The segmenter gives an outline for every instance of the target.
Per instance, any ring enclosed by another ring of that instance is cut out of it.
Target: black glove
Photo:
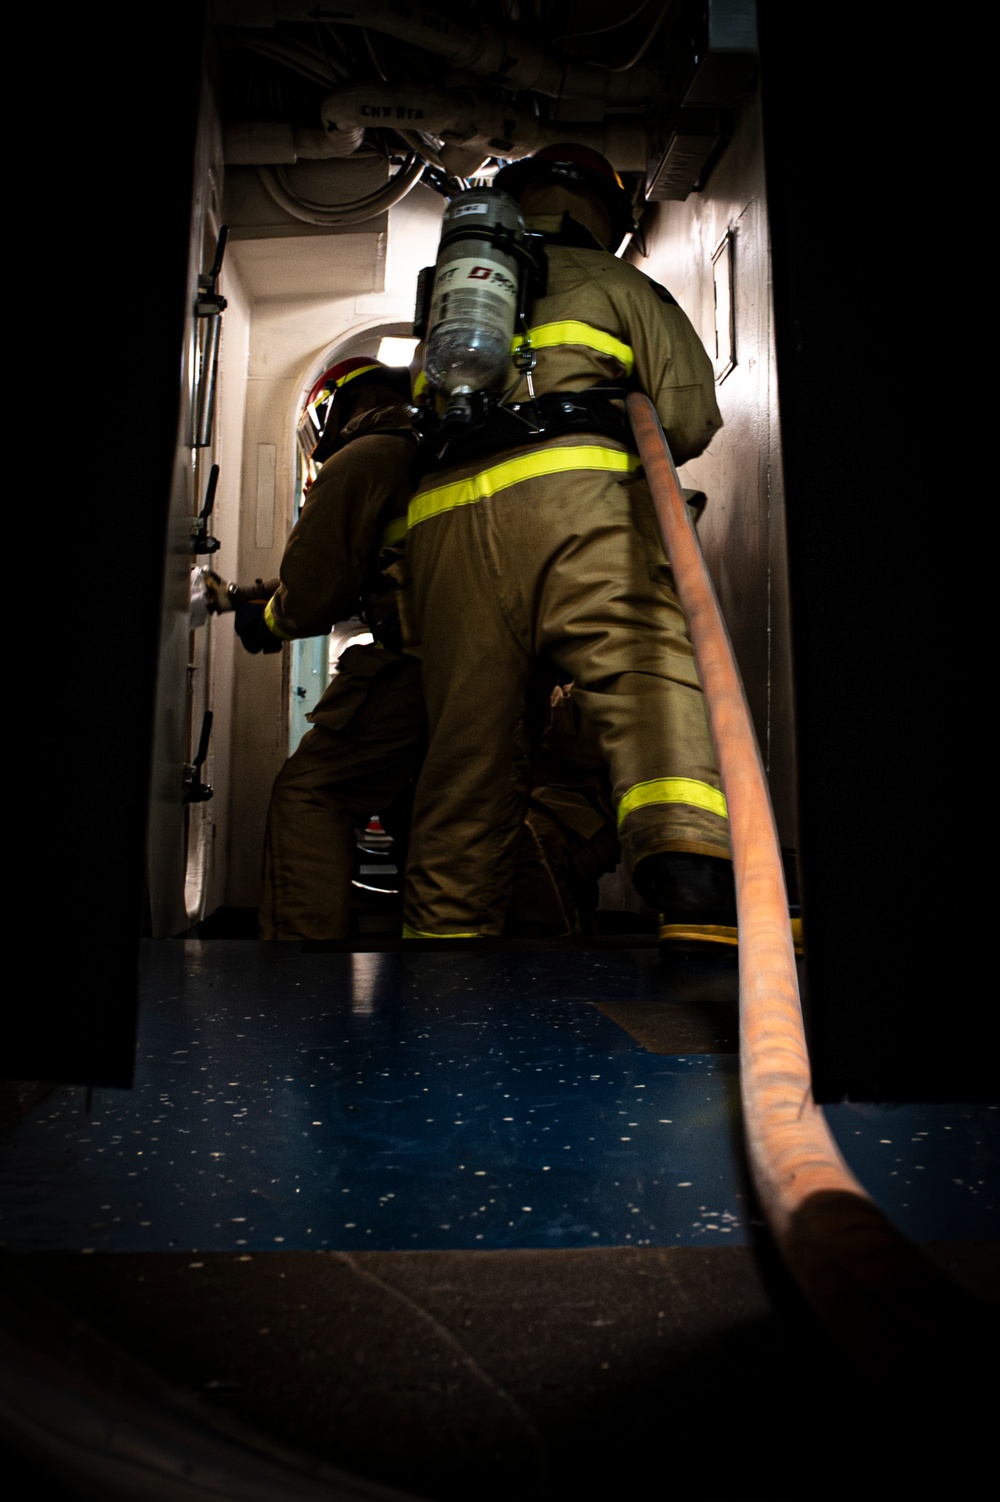
[[[266,654],[280,651],[283,644],[281,640],[270,631],[264,619],[264,613],[267,601],[253,600],[241,605],[236,609],[234,623],[236,632],[246,650],[254,654],[262,652]]]

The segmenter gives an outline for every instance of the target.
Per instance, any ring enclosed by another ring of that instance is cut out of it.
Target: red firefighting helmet
[[[371,357],[351,357],[340,362],[323,373],[315,383],[305,403],[306,408],[314,406],[319,410],[325,406],[323,433],[313,452],[315,462],[320,463],[334,450],[342,427],[350,420],[357,396],[364,387],[376,384],[397,391],[401,402],[410,402],[410,371],[405,367],[390,367]]]
[[[405,399],[409,399],[409,371],[403,367],[390,367],[371,357],[354,357],[344,360],[325,371],[315,383],[305,403],[306,407],[331,397],[337,402],[347,405],[364,385],[373,383],[386,384],[400,391]]]
[[[617,249],[625,235],[634,229],[631,201],[619,175],[609,161],[599,153],[580,144],[566,143],[544,147],[533,156],[512,163],[496,174],[494,185],[519,201],[524,190],[531,184],[543,183],[587,190],[599,198],[609,212],[611,219],[611,236],[610,249]]]

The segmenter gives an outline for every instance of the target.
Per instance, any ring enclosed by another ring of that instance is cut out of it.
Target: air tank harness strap
[[[554,438],[581,432],[613,438],[635,453],[634,440],[622,409],[612,399],[623,400],[629,388],[623,385],[609,385],[578,392],[549,393],[525,402],[490,405],[485,419],[466,428],[428,424],[411,467],[411,478],[415,486],[428,474],[490,458],[516,448],[540,444]]]

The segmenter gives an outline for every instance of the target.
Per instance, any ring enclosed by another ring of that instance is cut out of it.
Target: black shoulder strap
[[[669,291],[650,277],[645,273],[641,273],[645,278],[654,292],[661,301],[667,304],[675,306],[679,306],[678,302]]]

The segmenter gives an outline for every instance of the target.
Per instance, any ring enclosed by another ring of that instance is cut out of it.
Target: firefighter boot
[[[736,953],[737,929],[735,887],[731,862],[723,859],[689,852],[662,852],[647,857],[639,863],[632,876],[634,887],[648,904],[659,911],[659,935],[663,953],[700,955]]]

